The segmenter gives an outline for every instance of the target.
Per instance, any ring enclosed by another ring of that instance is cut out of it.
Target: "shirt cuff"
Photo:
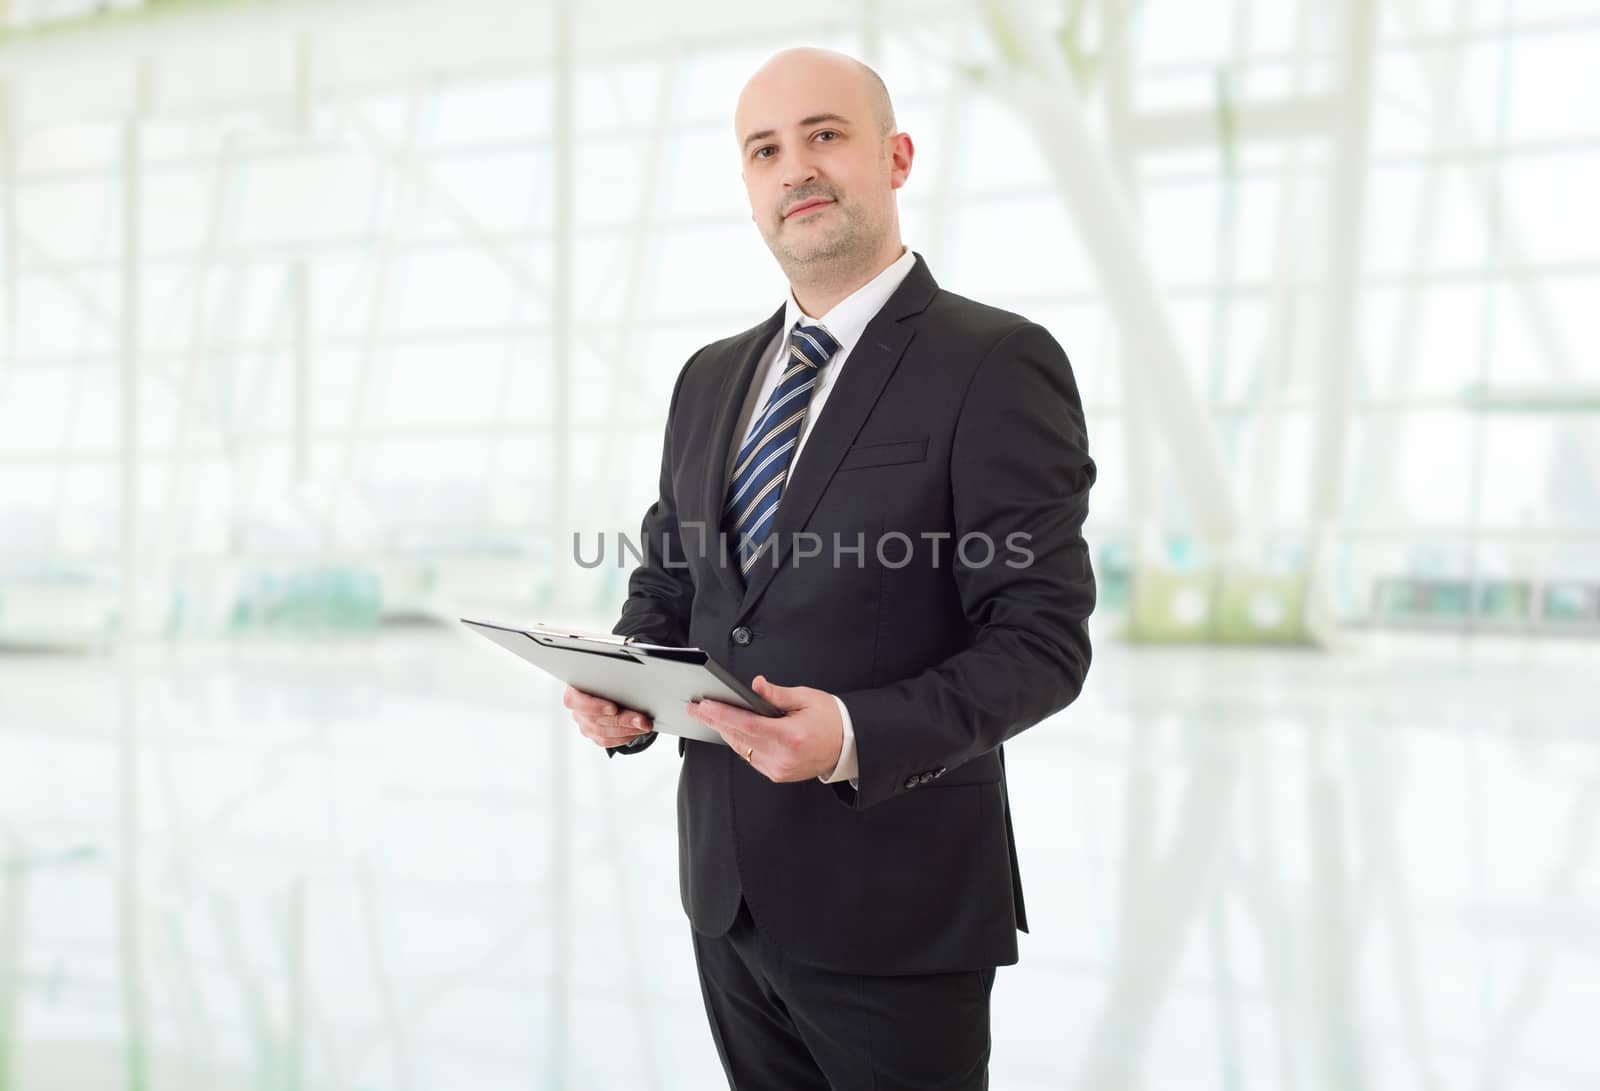
[[[859,773],[854,734],[851,716],[842,699],[833,696],[841,718],[843,735],[839,760],[831,774],[817,778],[824,783],[834,783],[846,779],[850,781],[852,788],[858,787],[858,777]]]

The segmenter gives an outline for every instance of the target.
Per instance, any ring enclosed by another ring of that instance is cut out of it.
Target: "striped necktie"
[[[741,447],[732,473],[724,513],[724,526],[737,540],[741,571],[748,574],[767,539],[782,494],[789,467],[804,426],[807,410],[822,368],[839,349],[839,343],[821,326],[796,323],[789,333],[785,370]]]

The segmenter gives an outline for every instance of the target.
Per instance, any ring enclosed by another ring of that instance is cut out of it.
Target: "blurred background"
[[[454,623],[462,615],[610,629],[625,596],[626,568],[576,564],[573,535],[635,533],[655,486],[667,396],[691,352],[770,315],[788,288],[749,217],[730,118],[741,84],[772,51],[800,43],[844,49],[880,70],[918,155],[899,200],[905,239],[945,286],[1047,325],[1073,360],[1100,474],[1087,530],[1100,583],[1095,662],[1081,700],[1008,745],[1020,858],[1034,930],[995,986],[993,1087],[1008,1089],[1585,1089],[1600,1086],[1592,1038],[1600,996],[1600,362],[1591,325],[1600,295],[1600,4],[1590,0],[1075,0],[739,4],[0,0],[0,1091],[721,1087],[677,897],[671,746],[613,763],[576,735],[553,683]]]

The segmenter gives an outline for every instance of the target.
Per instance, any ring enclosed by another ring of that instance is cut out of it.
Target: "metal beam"
[[[372,286],[368,298],[362,346],[348,408],[348,441],[340,446],[338,458],[321,499],[320,526],[325,545],[332,543],[339,514],[346,502],[359,447],[354,437],[364,427],[369,407],[373,373],[377,365],[379,334],[386,319],[394,261],[394,241],[403,233],[406,217],[416,200],[421,177],[413,166],[426,114],[433,100],[433,86],[426,84],[414,90],[406,124],[404,145],[391,164],[394,186],[387,222],[378,237],[371,258]]]
[[[1246,502],[1257,527],[1271,527],[1278,519],[1280,458],[1285,413],[1290,407],[1286,394],[1294,338],[1298,251],[1294,220],[1302,185],[1303,142],[1293,142],[1285,148],[1278,177],[1272,273],[1268,281],[1265,329],[1258,358],[1257,409],[1257,440],[1249,469]],[[1299,94],[1307,78],[1310,28],[1310,17],[1303,4],[1296,6],[1290,64],[1294,92]]]
[[[636,345],[649,290],[653,287],[661,246],[658,230],[666,187],[658,184],[640,185],[633,223],[623,250],[621,306],[617,317],[615,341],[606,363],[610,421],[626,421],[625,402],[639,389],[631,377],[639,367]],[[639,177],[658,180],[669,177],[667,154],[678,138],[672,133],[671,118],[676,109],[683,70],[682,56],[669,44],[669,55],[663,58],[654,102],[655,108]],[[596,460],[596,480],[615,481],[616,464],[637,465],[621,442],[601,442],[591,456]],[[596,594],[609,590],[609,580],[595,583]],[[614,603],[597,604],[602,613],[615,610]],[[560,418],[568,416],[565,407],[558,407]],[[584,609],[596,609],[596,604],[586,603]],[[662,366],[667,361],[657,361],[649,366]],[[573,527],[559,527],[563,535]]]
[[[1464,59],[1459,50],[1447,50],[1441,59],[1442,67],[1436,70],[1435,111],[1431,119],[1416,215],[1410,226],[1407,269],[1422,274],[1401,283],[1395,320],[1389,334],[1386,399],[1411,397],[1417,369],[1412,366],[1424,311],[1423,290],[1430,285],[1431,260],[1443,211],[1442,193],[1446,163],[1439,157],[1450,145],[1454,113],[1463,107],[1459,91]],[[1358,451],[1353,487],[1365,496],[1381,498],[1378,506],[1381,511],[1395,480],[1391,470],[1394,448],[1410,422],[1407,414],[1368,415],[1363,443]],[[1457,30],[1471,17],[1471,0],[1458,0],[1452,14]]]
[[[120,422],[121,575],[117,670],[119,722],[117,745],[118,861],[117,909],[120,989],[125,1076],[127,1091],[146,1091],[150,1086],[146,1049],[151,1041],[145,999],[144,916],[142,909],[139,709],[135,650],[142,633],[139,578],[140,558],[141,338],[142,285],[140,263],[143,248],[141,166],[144,117],[149,105],[153,79],[148,59],[136,61],[133,96],[121,132],[121,317]]]
[[[550,455],[552,482],[550,539],[556,543],[551,557],[561,556],[559,540],[572,524],[571,393],[570,374],[574,364],[573,328],[574,208],[576,82],[573,13],[569,0],[557,0],[552,13],[554,150],[552,220],[555,230],[551,293],[552,345],[550,385],[551,406]],[[552,871],[545,893],[552,911],[546,1070],[554,1087],[573,1086],[568,1047],[572,1040],[574,964],[572,934],[574,884],[573,805],[571,782],[573,731],[566,724],[549,733],[547,783],[549,787],[548,840]],[[559,610],[575,604],[574,581],[557,579],[555,596]]]
[[[1349,0],[1345,8],[1342,104],[1333,150],[1331,183],[1332,205],[1328,219],[1327,305],[1324,311],[1319,369],[1316,375],[1317,406],[1313,421],[1306,598],[1303,607],[1310,632],[1325,637],[1331,627],[1331,534],[1341,510],[1345,478],[1344,468],[1361,314],[1360,277],[1363,253],[1361,243],[1369,159],[1377,17],[1371,0]]]
[[[1135,367],[1126,366],[1117,370],[1123,408],[1123,458],[1126,481],[1128,534],[1134,571],[1159,562],[1162,550],[1157,525],[1157,478],[1152,421],[1151,392],[1140,382]],[[1132,0],[1101,0],[1101,23],[1104,28],[1101,54],[1108,153],[1113,168],[1134,215],[1141,199],[1132,133],[1134,112],[1132,82],[1133,66],[1127,29]],[[1119,328],[1119,349],[1124,360],[1147,351],[1124,326]]]
[[[207,188],[205,223],[200,245],[201,255],[192,272],[193,295],[189,317],[189,341],[181,363],[181,374],[170,377],[176,398],[175,431],[171,440],[172,459],[167,466],[163,503],[165,511],[159,530],[159,547],[153,541],[146,572],[160,572],[160,586],[171,595],[184,569],[181,558],[191,524],[183,519],[195,487],[194,435],[204,426],[202,383],[214,369],[215,361],[206,350],[211,317],[208,307],[208,288],[214,275],[229,258],[227,215],[238,187],[239,169],[235,137],[225,134],[212,178]],[[215,432],[226,442],[226,431],[222,421],[215,421]],[[232,270],[237,278],[236,262]]]
[[[1299,94],[1282,100],[1235,104],[1229,115],[1226,131],[1218,111],[1210,107],[1136,114],[1130,119],[1129,138],[1139,152],[1162,151],[1199,147],[1213,148],[1225,140],[1235,142],[1279,142],[1302,137],[1321,136],[1332,130],[1342,115],[1344,105],[1338,96],[1330,94]]]
[[[1079,90],[1046,29],[1036,25],[1014,0],[986,0],[983,7],[991,33],[1008,65],[987,86],[1016,109],[1034,131],[1097,272],[1105,298],[1120,327],[1127,351],[1123,365],[1136,371],[1138,384],[1149,393],[1152,416],[1171,450],[1173,466],[1184,487],[1199,536],[1220,551],[1232,544],[1240,530],[1240,515],[1214,428],[1184,369],[1182,351],[1158,283],[1111,164],[1091,133]]]
[[[137,585],[140,556],[140,478],[141,416],[140,412],[142,285],[140,262],[143,255],[141,172],[142,124],[150,93],[151,76],[148,62],[140,62],[135,77],[135,93],[121,127],[120,182],[120,223],[119,406],[121,590],[120,626],[125,640],[139,635]]]
[[[1590,378],[1549,306],[1542,283],[1531,273],[1532,266],[1523,247],[1514,209],[1504,205],[1483,160],[1469,159],[1460,163],[1471,197],[1479,202],[1486,221],[1498,233],[1499,263],[1515,293],[1533,338],[1555,382],[1565,385],[1579,384]],[[1447,136],[1447,147],[1476,147],[1478,137],[1471,119],[1453,106],[1449,71],[1442,71],[1430,55],[1418,54],[1418,70]],[[1580,432],[1575,442],[1591,481],[1600,487],[1600,429]],[[1415,34],[1422,20],[1413,0],[1393,5],[1403,25]]]
[[[289,267],[290,319],[293,342],[292,358],[290,420],[293,433],[291,456],[290,481],[295,488],[302,489],[309,483],[311,402],[310,385],[311,350],[311,273],[309,259],[303,254],[292,258]],[[299,141],[308,142],[311,132],[312,46],[309,34],[300,34],[295,41],[293,97],[289,127]]]
[[[16,204],[17,162],[16,114],[12,89],[8,81],[0,78],[0,278],[0,332],[0,381],[15,363],[18,339],[18,220]]]

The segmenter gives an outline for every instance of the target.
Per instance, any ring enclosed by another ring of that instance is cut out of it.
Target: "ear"
[[[904,186],[910,174],[915,152],[913,141],[909,134],[902,132],[894,135],[891,139],[890,153],[891,163],[891,187],[897,189]]]

